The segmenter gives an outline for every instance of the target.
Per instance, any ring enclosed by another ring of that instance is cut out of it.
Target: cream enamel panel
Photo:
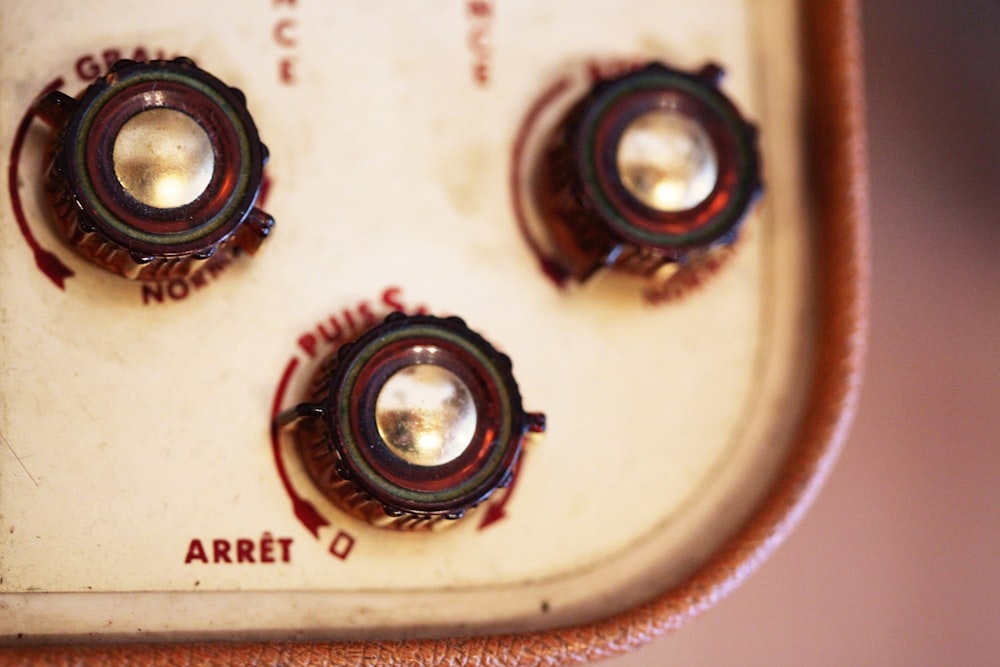
[[[0,397],[0,624],[4,633],[149,632],[208,634],[220,629],[361,637],[536,627],[591,618],[637,603],[690,571],[752,508],[781,458],[809,370],[809,222],[801,193],[797,86],[792,2],[501,2],[490,21],[478,21],[460,2],[202,3],[179,1],[157,6],[108,1],[58,9],[7,0],[0,4],[0,131],[5,169],[16,127],[32,98],[57,76],[71,95],[83,88],[75,69],[80,56],[138,47],[184,55],[243,92],[271,156],[266,208],[278,224],[258,257],[239,260],[203,287],[177,285],[161,302],[72,254],[47,224],[38,179],[45,130],[34,123],[18,166],[20,194],[35,236],[75,272],[61,291],[36,269],[5,198],[0,211]],[[561,71],[590,57],[653,57],[688,70],[714,60],[728,69],[723,88],[761,128],[767,193],[725,270],[683,300],[654,307],[642,302],[636,281],[603,273],[586,285],[559,292],[540,273],[512,217],[509,173],[513,141],[528,108]],[[434,535],[389,534],[347,518],[312,491],[285,438],[280,445],[294,485],[331,523],[316,538],[297,520],[276,468],[268,432],[272,399],[284,369],[298,359],[285,404],[291,405],[316,362],[297,342],[364,304],[383,314],[389,289],[407,307],[458,315],[511,356],[526,408],[548,414],[548,433],[532,438],[504,519],[482,530],[476,517]],[[192,539],[262,540],[288,541],[288,563],[184,563]],[[489,85],[476,85],[470,31],[487,30]],[[327,551],[340,530],[354,540],[346,560]],[[295,82],[288,86],[278,76],[287,57]]]

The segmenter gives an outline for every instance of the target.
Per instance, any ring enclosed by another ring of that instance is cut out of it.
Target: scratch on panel
[[[0,439],[18,462],[31,481],[35,484],[36,487],[40,486],[38,482],[30,472],[21,458],[15,451],[5,436],[0,432]]]

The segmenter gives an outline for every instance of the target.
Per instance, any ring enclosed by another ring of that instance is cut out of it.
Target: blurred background
[[[609,667],[659,666],[887,666],[1000,665],[1000,0],[863,0],[869,128],[872,231],[871,331],[866,378],[854,428],[831,479],[800,527],[761,570],[719,606],[677,633],[662,638],[634,654],[600,663]]]

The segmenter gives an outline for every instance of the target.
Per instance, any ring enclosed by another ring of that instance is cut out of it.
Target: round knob
[[[46,186],[60,229],[79,252],[102,267],[129,278],[151,280],[183,277],[194,273],[219,250],[256,251],[270,231],[274,219],[253,206],[260,189],[267,152],[248,113],[243,92],[229,87],[186,58],[144,63],[121,60],[76,99],[55,90],[39,101],[38,114],[55,129]]]
[[[544,415],[523,411],[520,393],[511,372],[511,361],[456,317],[407,316],[397,312],[350,344],[342,346],[313,379],[310,400],[279,417],[279,424],[301,416],[295,436],[308,472],[319,489],[342,509],[377,525],[401,529],[430,528],[458,518],[509,483],[527,431],[544,431]]]
[[[723,71],[712,65],[695,74],[680,72],[656,63],[622,76],[600,82],[571,108],[553,132],[536,168],[534,197],[556,251],[555,261],[563,273],[581,282],[602,266],[644,275],[653,272],[665,264],[734,240],[749,208],[761,192],[756,131],[717,88]]]

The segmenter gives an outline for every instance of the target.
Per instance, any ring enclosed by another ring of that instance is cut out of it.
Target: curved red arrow
[[[513,469],[511,479],[502,496],[497,500],[486,507],[484,515],[478,529],[482,530],[499,521],[506,517],[506,512],[505,508],[512,496],[526,453],[522,451]]]
[[[53,253],[43,248],[34,236],[28,224],[21,202],[18,184],[18,170],[20,155],[27,132],[37,113],[37,104],[33,103],[19,123],[12,145],[8,173],[8,188],[14,215],[22,235],[34,254],[36,264],[41,271],[61,289],[65,289],[65,280],[73,276],[74,272],[69,268]],[[39,95],[36,101],[48,93],[61,87],[65,81],[60,78],[50,83]]]
[[[522,200],[523,196],[520,178],[520,171],[528,139],[543,110],[555,99],[564,93],[571,83],[570,77],[564,77],[556,82],[546,90],[529,110],[516,138],[511,162],[510,183],[514,212],[519,228],[528,245],[538,260],[543,273],[559,287],[565,285],[568,275],[546,256],[540,245],[531,235],[526,213]]]
[[[297,368],[299,362],[298,358],[293,357],[286,367],[279,383],[274,399],[271,416],[271,437],[273,454],[280,478],[287,493],[292,500],[293,510],[296,516],[318,540],[320,528],[331,525],[316,509],[312,504],[298,495],[291,483],[280,450],[279,428],[276,419],[281,409],[285,392],[292,376]]]

